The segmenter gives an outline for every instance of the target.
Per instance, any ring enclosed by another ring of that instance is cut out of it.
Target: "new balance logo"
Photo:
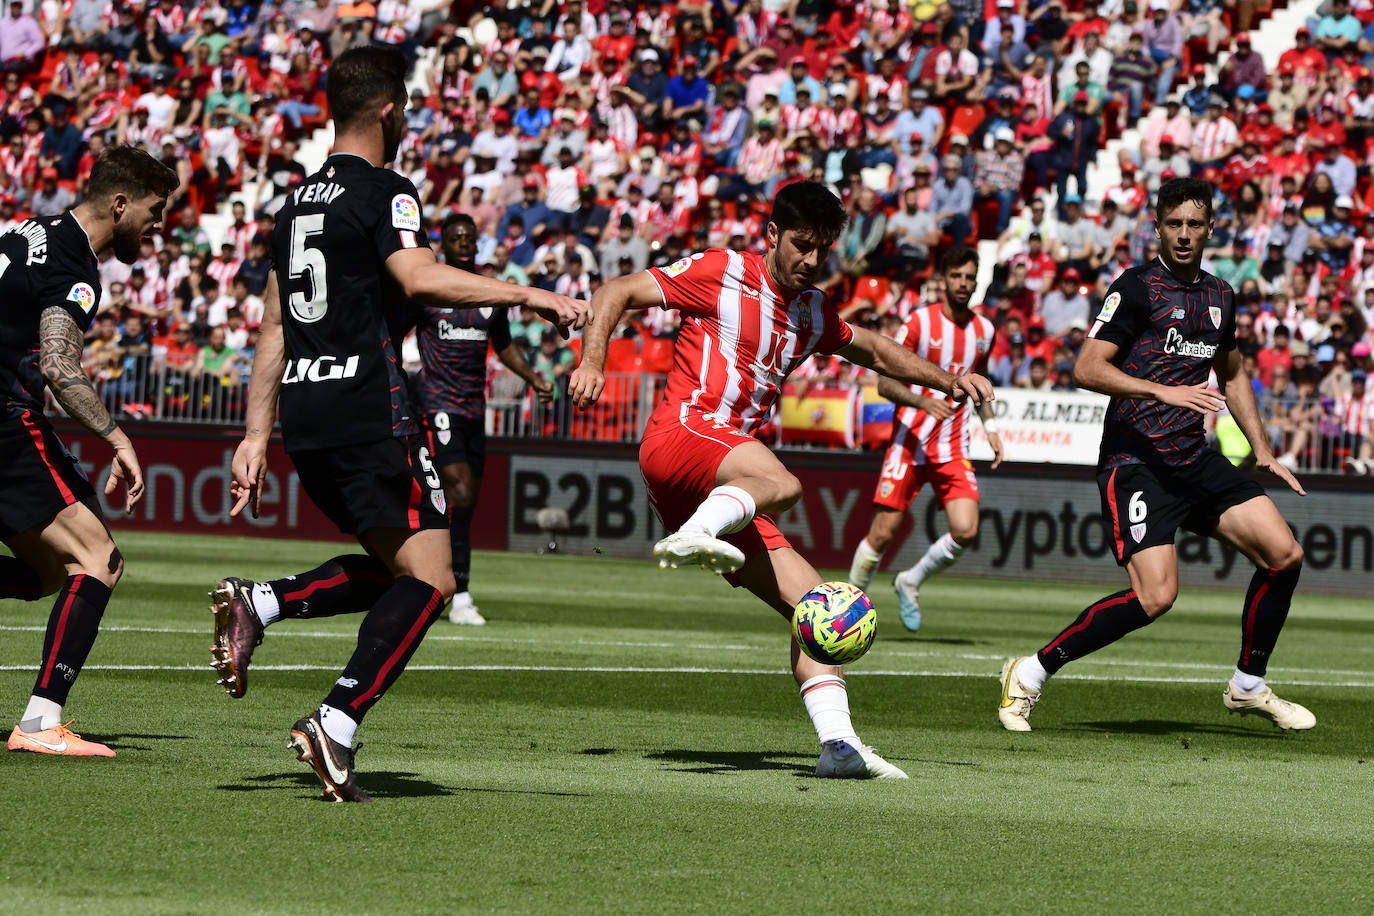
[[[355,688],[359,683],[357,679],[348,677],[340,677],[336,682],[337,685],[350,689]]]

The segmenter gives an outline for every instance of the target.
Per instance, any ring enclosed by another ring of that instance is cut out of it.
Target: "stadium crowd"
[[[102,265],[105,310],[92,329],[87,362],[111,405],[129,414],[229,418],[241,407],[269,267],[266,241],[279,200],[306,175],[298,144],[328,119],[322,90],[333,55],[369,41],[400,45],[414,63],[408,133],[395,168],[415,181],[435,239],[446,214],[463,211],[478,223],[480,269],[495,277],[588,298],[604,280],[711,246],[760,247],[769,196],[787,183],[809,177],[829,182],[852,214],[821,285],[851,321],[893,333],[913,307],[942,296],[933,266],[940,252],[963,241],[996,241],[996,268],[982,308],[999,329],[988,370],[998,385],[1071,389],[1073,359],[1112,279],[1157,254],[1148,196],[1170,176],[1199,175],[1216,183],[1216,231],[1204,266],[1236,287],[1240,346],[1253,367],[1263,413],[1286,463],[1363,472],[1371,458],[1374,400],[1365,386],[1374,334],[1374,2],[1326,0],[1272,69],[1251,46],[1251,31],[1269,12],[1268,0],[964,0],[907,4],[892,0],[523,0],[517,3],[298,0],[114,3],[97,0],[14,0],[0,24],[0,230],[79,202],[94,159],[110,144],[145,145],[183,176],[164,231],[131,269],[111,258]],[[607,366],[609,372],[664,372],[676,316],[654,312],[635,318]],[[562,383],[577,354],[528,315],[511,322],[537,372]],[[837,361],[806,367],[805,382],[863,383],[860,371]],[[1102,195],[1087,198],[1089,170],[1112,164],[1122,177]],[[492,395],[518,398],[521,382],[493,363]],[[218,209],[228,227],[212,239],[200,218]],[[1109,164],[1106,142],[1130,136]]]

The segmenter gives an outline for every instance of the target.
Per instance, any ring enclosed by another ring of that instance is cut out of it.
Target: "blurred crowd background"
[[[478,269],[495,277],[589,298],[605,280],[711,246],[760,250],[769,197],[788,181],[826,181],[852,213],[821,285],[849,320],[892,334],[915,308],[941,300],[937,257],[955,243],[978,244],[985,263],[981,307],[999,329],[987,371],[998,385],[1071,391],[1073,359],[1112,279],[1157,255],[1149,195],[1173,175],[1214,181],[1217,224],[1204,266],[1236,287],[1239,337],[1275,448],[1295,467],[1361,474],[1370,466],[1374,403],[1366,388],[1374,312],[1374,0],[1304,2],[1299,29],[1265,37],[1286,5],[1264,0],[961,0],[955,3],[811,0],[511,0],[507,3],[298,0],[116,3],[99,0],[14,0],[0,26],[0,229],[79,203],[92,161],[110,144],[141,144],[183,176],[162,236],[146,244],[138,264],[103,263],[104,307],[91,332],[87,363],[111,407],[126,416],[231,422],[240,417],[267,275],[272,213],[328,150],[328,62],[344,49],[369,42],[398,45],[412,62],[409,130],[394,168],[414,180],[435,238],[448,213],[467,212],[479,226]],[[595,423],[531,403],[519,379],[492,360],[493,432],[629,438],[669,365],[677,316],[655,310],[629,322],[607,366],[622,382]],[[511,318],[536,370],[562,385],[578,351],[526,315]],[[864,386],[863,371],[833,359],[804,366],[791,396],[822,386]],[[1215,423],[1224,451],[1235,424]]]

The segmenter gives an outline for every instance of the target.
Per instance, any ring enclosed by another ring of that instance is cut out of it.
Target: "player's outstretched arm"
[[[286,361],[279,293],[276,274],[271,272],[264,295],[264,309],[247,398],[245,436],[236,451],[232,465],[231,498],[230,517],[239,515],[247,504],[255,518],[259,515],[262,485],[267,471],[266,453],[271,433],[276,421],[278,399]]]
[[[593,299],[593,309],[597,319],[584,331],[581,361],[570,377],[568,390],[570,399],[580,409],[585,409],[595,404],[604,387],[604,369],[609,339],[627,310],[647,308],[664,304],[663,295],[657,283],[646,270],[612,279],[598,290]]]
[[[1294,491],[1301,495],[1306,495],[1305,490],[1293,474],[1275,459],[1255,399],[1252,384],[1238,348],[1219,350],[1213,359],[1213,367],[1230,412],[1251,446],[1257,466],[1279,477]]]
[[[939,419],[947,418],[953,414],[955,408],[949,402],[927,397],[912,391],[910,387],[885,376],[880,376],[878,382],[878,394],[897,405],[915,407]]]
[[[524,355],[518,343],[512,341],[496,353],[500,361],[534,390],[541,404],[552,402],[554,391],[552,383],[535,373]]]
[[[955,376],[889,339],[866,329],[854,327],[852,343],[837,352],[845,359],[875,371],[888,378],[908,384],[918,384],[949,393],[956,402],[968,399],[976,405],[992,399],[994,394],[991,384],[986,378],[976,375]]]
[[[583,328],[591,322],[593,304],[531,287],[524,287],[480,276],[438,262],[428,246],[398,250],[386,259],[386,267],[410,301],[436,308],[460,308],[528,306],[543,318],[563,331]]]
[[[1114,360],[1119,350],[1118,344],[1098,339],[1088,339],[1084,343],[1074,367],[1074,380],[1078,386],[1113,397],[1152,400],[1187,409],[1203,415],[1216,412],[1223,406],[1224,400],[1204,384],[1189,386],[1170,386],[1148,381],[1130,375],[1115,365]]]
[[[144,493],[144,482],[140,465],[130,440],[111,417],[101,401],[82,365],[84,335],[74,318],[62,306],[51,306],[41,313],[39,325],[39,369],[57,401],[71,418],[110,445],[114,453],[110,475],[105,486],[105,496],[112,496],[122,481],[127,487],[126,511],[132,512]]]

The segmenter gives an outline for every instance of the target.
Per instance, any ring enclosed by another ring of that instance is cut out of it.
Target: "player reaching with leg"
[[[104,493],[109,497],[124,483],[127,490],[126,510],[132,511],[145,491],[141,468],[129,438],[109,416],[81,363],[85,334],[98,310],[101,291],[99,256],[109,249],[126,265],[138,259],[141,240],[159,230],[167,198],[178,186],[177,174],[141,150],[119,146],[95,162],[84,202],[58,217],[32,217],[0,238],[0,300],[5,306],[0,325],[0,456],[0,535],[14,556],[0,556],[0,596],[31,601],[56,593],[46,632],[39,671],[28,706],[6,742],[9,750],[73,756],[116,756],[108,746],[81,738],[62,723],[62,709],[97,636],[100,621],[123,570],[123,560],[107,528],[92,485],[43,415],[43,388],[48,387],[69,416],[111,447],[114,457]]]
[[[441,479],[448,506],[450,539],[456,588],[448,617],[453,624],[481,625],[485,623],[469,592],[471,553],[470,526],[481,486],[485,455],[485,385],[488,342],[502,363],[528,384],[545,404],[553,398],[553,384],[533,373],[521,349],[511,337],[506,306],[455,310],[417,306],[417,336],[423,368],[416,386],[431,455]],[[446,264],[474,273],[478,233],[473,218],[457,212],[446,217],[440,235]]]
[[[950,531],[932,543],[918,563],[894,577],[901,621],[911,631],[919,630],[922,617],[917,595],[924,580],[954,564],[979,531],[979,494],[977,480],[967,456],[971,409],[967,402],[955,403],[940,390],[907,387],[884,377],[879,380],[879,393],[899,406],[874,499],[875,511],[867,534],[855,549],[848,582],[866,591],[884,553],[894,540],[908,508],[922,486],[929,482],[946,515]],[[946,288],[946,301],[915,311],[899,332],[895,342],[955,375],[981,370],[986,363],[995,330],[989,320],[973,313],[969,305],[977,284],[978,256],[974,249],[960,245],[945,254],[940,265]],[[976,407],[994,454],[993,469],[1002,461],[1002,446],[992,415],[992,405],[986,402]]]
[[[653,550],[663,565],[698,565],[727,574],[789,620],[800,598],[823,580],[809,562],[792,548],[769,516],[793,505],[801,495],[800,483],[752,433],[768,418],[787,375],[814,353],[835,353],[904,383],[925,385],[978,404],[993,396],[991,386],[979,376],[954,376],[891,341],[840,320],[813,282],[846,221],[844,207],[824,185],[808,181],[790,185],[777,193],[767,227],[768,250],[765,256],[713,248],[669,265],[615,279],[599,290],[594,300],[597,321],[584,336],[583,359],[570,380],[569,398],[585,409],[602,393],[607,342],[625,310],[659,307],[680,309],[683,319],[664,396],[648,423],[640,451],[640,465],[654,510],[670,533]],[[813,661],[791,643],[791,667],[823,749],[815,772],[822,777],[906,777],[859,740],[851,720],[843,669]]]
[[[1112,285],[1081,352],[1074,374],[1079,385],[1111,396],[1104,424],[1097,478],[1117,560],[1127,569],[1129,588],[1096,601],[1034,655],[1009,660],[1003,667],[999,720],[1009,730],[1030,731],[1028,720],[1047,678],[1069,662],[1081,658],[1152,622],[1171,608],[1177,596],[1178,564],[1174,540],[1179,526],[1232,545],[1257,566],[1243,606],[1240,656],[1221,699],[1232,712],[1258,715],[1285,729],[1311,729],[1317,721],[1308,709],[1276,696],[1264,681],[1266,667],[1288,613],[1303,561],[1303,550],[1261,486],[1206,445],[1203,418],[1226,404],[1252,447],[1257,466],[1274,474],[1301,496],[1306,492],[1272,454],[1236,341],[1232,287],[1200,268],[1204,247],[1213,230],[1211,183],[1196,179],[1173,179],[1161,186],[1156,199],[1156,230],[1162,250],[1158,259],[1125,272]],[[1220,382],[1220,396],[1206,387],[1212,369]]]
[[[264,583],[226,577],[214,592],[215,634],[212,658],[227,693],[243,696],[252,653],[266,627],[283,618],[311,618],[363,611],[356,650],[321,705],[292,726],[290,743],[323,781],[325,797],[340,801],[370,801],[354,779],[353,734],[367,713],[399,676],[454,589],[442,484],[414,419],[397,357],[411,302],[433,307],[466,308],[526,305],[563,326],[580,327],[589,319],[588,304],[483,278],[437,263],[428,243],[415,189],[409,180],[382,166],[393,159],[405,129],[405,58],[393,48],[369,47],[350,50],[333,62],[327,91],[336,133],[333,155],[289,195],[277,218],[273,241],[274,262],[248,396],[246,434],[233,459],[232,515],[249,506],[257,515],[266,471],[266,451],[280,396],[283,441],[308,496],[342,531],[355,535],[367,553],[337,557],[310,572]]]

